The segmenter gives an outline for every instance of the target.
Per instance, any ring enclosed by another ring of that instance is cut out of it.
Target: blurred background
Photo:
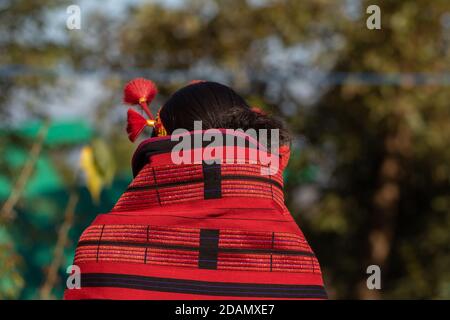
[[[76,243],[82,231],[98,213],[109,211],[132,178],[130,160],[135,147],[127,139],[125,131],[126,109],[121,100],[123,84],[135,76],[142,76],[155,80],[161,90],[152,108],[157,109],[171,93],[194,79],[218,81],[233,87],[251,103],[285,119],[294,136],[291,161],[285,175],[288,206],[319,258],[330,298],[373,299],[450,299],[450,0],[188,0],[146,1],[142,0],[64,1],[0,0],[0,299],[61,299],[65,285],[66,269],[72,262]],[[382,274],[382,290],[368,290],[366,268],[372,264],[380,265]],[[372,4],[381,7],[381,30],[368,30],[366,8]],[[81,29],[68,30],[66,23],[73,12],[66,9],[74,4],[80,7]]]

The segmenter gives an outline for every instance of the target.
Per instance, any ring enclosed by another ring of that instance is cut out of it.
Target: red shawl
[[[109,213],[99,215],[80,237],[74,262],[81,270],[81,289],[66,289],[65,299],[284,299],[323,299],[327,297],[324,288],[319,264],[313,252],[284,204],[282,171],[289,157],[289,148],[280,149],[280,171],[270,176],[261,175],[262,163],[227,163],[226,157],[231,155],[225,151],[219,164],[174,164],[171,158],[171,150],[176,142],[166,137],[148,139],[139,146],[133,157],[132,165],[135,178]],[[246,139],[245,155],[253,148],[263,148],[250,139]],[[199,148],[204,151],[206,143]]]

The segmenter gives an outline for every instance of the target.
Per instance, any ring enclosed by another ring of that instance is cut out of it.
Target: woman
[[[318,261],[284,204],[282,173],[289,156],[290,136],[280,121],[252,108],[230,88],[214,82],[195,82],[176,92],[165,104],[154,120],[147,105],[157,93],[153,82],[138,78],[129,83],[125,90],[125,102],[139,104],[150,118],[146,119],[130,109],[128,132],[131,140],[135,140],[145,125],[154,126],[153,137],[142,142],[133,156],[132,165],[134,179],[110,213],[100,214],[81,236],[73,263],[81,268],[81,289],[66,289],[65,299],[265,299],[325,299],[326,294]],[[189,138],[202,144],[191,143],[183,151],[183,157],[200,151],[205,157],[198,161],[180,163],[174,150],[181,138]],[[213,132],[222,135],[222,152],[206,152],[212,139],[203,139],[207,129],[220,129]],[[255,140],[263,137],[260,130],[255,137],[238,131],[224,129],[279,129],[268,133],[270,142]],[[275,154],[279,163],[278,167],[261,160],[268,159],[269,153]],[[194,121],[201,121],[203,131],[195,130]],[[179,134],[180,129],[188,130]]]

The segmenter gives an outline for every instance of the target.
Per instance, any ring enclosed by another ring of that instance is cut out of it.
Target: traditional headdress
[[[142,133],[146,126],[153,127],[157,136],[165,136],[167,133],[161,120],[158,111],[156,119],[152,114],[149,108],[149,105],[156,95],[158,91],[156,86],[152,81],[142,78],[136,78],[127,83],[124,89],[124,103],[132,105],[139,105],[149,118],[147,119],[133,109],[128,109],[127,116],[127,131],[130,141],[134,142],[141,133]]]

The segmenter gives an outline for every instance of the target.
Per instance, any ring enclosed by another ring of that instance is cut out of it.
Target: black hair
[[[241,96],[237,94],[234,90],[227,86],[214,82],[203,81],[191,84],[175,92],[164,105],[160,111],[160,117],[168,134],[170,134],[175,130],[181,128],[191,131],[194,130],[194,121],[202,120],[202,129],[241,129],[245,131],[249,129],[254,129],[258,132],[259,129],[279,129],[281,145],[289,144],[291,139],[288,131],[282,121],[264,113],[254,111]],[[270,141],[270,130],[268,132],[268,141]]]

